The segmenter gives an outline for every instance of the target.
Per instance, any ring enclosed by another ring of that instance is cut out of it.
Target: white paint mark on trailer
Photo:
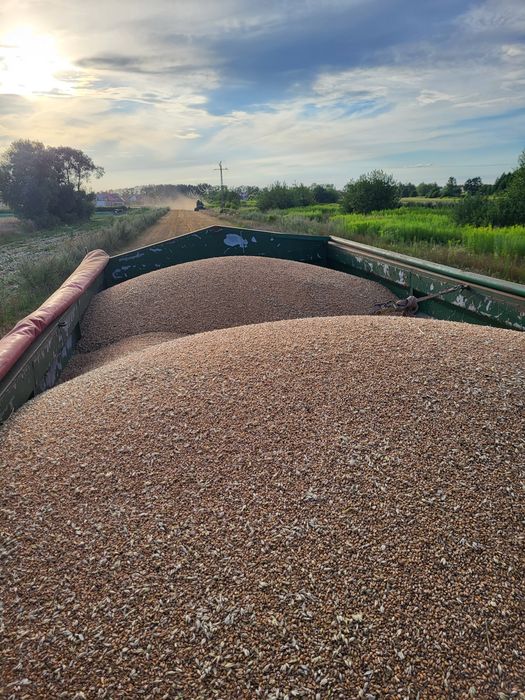
[[[137,259],[143,256],[144,254],[143,252],[139,251],[138,250],[135,254],[126,256],[119,259],[123,262],[127,261]]]
[[[402,270],[398,270],[398,283],[404,286],[407,286],[407,275],[406,271]]]
[[[224,240],[224,244],[229,247],[234,247],[238,246],[244,250],[248,245],[248,241],[244,238],[238,234],[229,233],[225,236]]]

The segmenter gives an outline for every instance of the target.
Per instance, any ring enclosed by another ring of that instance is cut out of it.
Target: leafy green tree
[[[441,189],[437,183],[426,183],[422,182],[416,187],[418,196],[434,198],[441,196]]]
[[[481,193],[483,188],[483,184],[480,177],[471,178],[466,180],[463,186],[463,190],[469,195],[473,195]]]
[[[495,193],[504,191],[512,179],[513,173],[511,172],[504,172],[495,180],[494,185],[494,191]]]
[[[471,196],[467,195],[464,201],[455,208],[455,220],[461,224],[469,223],[478,226],[507,226],[525,224],[525,150],[520,156],[518,162],[518,168],[512,173],[504,189],[499,189],[493,197],[477,195]]]
[[[100,177],[104,174],[104,169],[95,165],[92,159],[85,153],[77,149],[63,146],[46,150],[51,151],[57,178],[60,184],[69,186],[74,188],[77,192],[81,190],[83,185],[89,180],[91,176]]]
[[[220,186],[211,187],[206,194],[206,199],[210,202],[228,208],[239,208],[241,201],[241,196],[239,191],[225,187],[221,190]]]
[[[400,197],[414,197],[418,196],[418,192],[416,186],[412,183],[398,183],[398,189]]]
[[[461,225],[470,224],[474,226],[484,226],[489,225],[490,216],[489,212],[490,208],[490,203],[487,198],[479,194],[470,195],[468,193],[464,200],[457,204],[454,209],[454,220]]]
[[[443,197],[459,197],[461,194],[461,188],[457,184],[456,178],[450,176],[445,186],[443,187],[441,195]]]
[[[336,189],[333,184],[325,185],[317,184],[313,184],[311,188],[314,203],[319,204],[335,203],[339,201],[339,193]]]
[[[510,225],[517,224],[525,224],[525,149],[520,155],[518,161],[518,168],[513,172],[512,177],[503,195],[502,199],[505,203],[507,210],[511,212],[510,216],[512,220]]]
[[[311,188],[301,183],[302,184],[296,184],[291,187],[291,190],[293,202],[293,206],[297,206],[301,207],[308,206],[314,203],[314,199],[313,194]]]
[[[0,192],[2,200],[20,217],[34,220],[39,223],[43,213],[47,213],[47,205],[56,192],[57,184],[53,178],[48,155],[43,144],[29,141],[20,141],[11,145],[0,161]]]
[[[262,188],[257,196],[257,207],[262,211],[266,211],[272,209],[284,209],[292,207],[294,205],[292,195],[285,183],[275,182],[269,187]]]
[[[238,193],[242,198],[247,199],[256,198],[260,190],[259,186],[247,185],[242,185],[235,188],[234,187],[234,191]]]
[[[266,211],[270,209],[286,209],[301,206],[308,206],[314,202],[313,195],[310,188],[302,184],[296,184],[288,187],[285,183],[276,182],[269,187],[264,188],[260,190],[257,196],[257,207],[262,211]]]
[[[351,181],[346,185],[341,202],[342,209],[346,212],[368,213],[372,211],[397,208],[400,204],[399,199],[399,194],[397,185],[392,175],[387,174],[381,170],[374,170],[369,173],[361,175],[356,181]]]
[[[224,207],[231,208],[235,209],[240,207],[241,201],[241,197],[238,191],[231,190],[227,189],[223,192],[222,201]]]
[[[12,143],[0,160],[0,198],[21,218],[33,220],[38,226],[44,227],[53,225],[59,221],[70,222],[89,218],[94,208],[93,195],[86,192],[84,188],[91,176],[101,177],[103,169],[96,166],[90,158],[81,151],[67,147],[45,147],[42,143],[25,140],[20,140]]]

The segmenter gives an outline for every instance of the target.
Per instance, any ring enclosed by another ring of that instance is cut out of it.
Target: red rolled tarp
[[[38,309],[21,320],[5,336],[0,339],[0,381],[4,378],[24,353],[39,336],[58,318],[90,287],[105,268],[110,257],[104,250],[94,250],[87,254],[80,264],[71,275]]]

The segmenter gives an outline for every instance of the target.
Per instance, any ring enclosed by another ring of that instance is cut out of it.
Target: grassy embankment
[[[52,293],[56,290],[78,265],[88,251],[100,248],[111,254],[125,250],[136,237],[166,213],[168,208],[134,210],[127,214],[118,216],[96,214],[90,221],[73,226],[61,226],[47,231],[32,231],[20,224],[11,226],[0,233],[0,264],[2,260],[2,253],[15,251],[18,243],[27,248],[28,253],[10,274],[4,272],[0,280],[0,336],[4,334],[15,322],[35,309]]]
[[[459,268],[518,282],[525,283],[525,225],[501,228],[458,226],[453,219],[453,212],[450,207],[420,208],[409,206],[393,210],[374,212],[368,215],[354,214],[342,214],[338,204],[321,205],[265,212],[259,211],[250,203],[237,210],[230,210],[223,216],[242,226],[284,231],[317,234],[330,234]]]

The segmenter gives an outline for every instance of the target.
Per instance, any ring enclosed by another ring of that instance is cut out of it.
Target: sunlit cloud
[[[421,4],[415,0],[330,0],[320,3],[309,0],[256,2],[252,0],[201,0],[198,6],[188,0],[131,3],[124,14],[117,0],[62,1],[5,0],[0,7],[0,26],[6,28],[6,37],[0,31],[0,149],[16,138],[33,138],[52,145],[67,144],[82,148],[106,168],[105,188],[149,181],[200,181],[214,178],[214,162],[227,159],[229,183],[265,183],[276,179],[343,182],[377,166],[392,170],[396,177],[406,178],[413,169],[419,178],[442,181],[449,176],[481,176],[487,181],[513,166],[524,145],[522,124],[525,114],[525,49],[522,30],[525,25],[525,5],[519,0],[443,0]]]
[[[36,95],[44,93],[67,93],[71,94],[74,88],[75,78],[71,64],[59,53],[54,39],[51,35],[34,33],[30,27],[22,27],[4,34],[0,40],[0,93],[27,96]]]

